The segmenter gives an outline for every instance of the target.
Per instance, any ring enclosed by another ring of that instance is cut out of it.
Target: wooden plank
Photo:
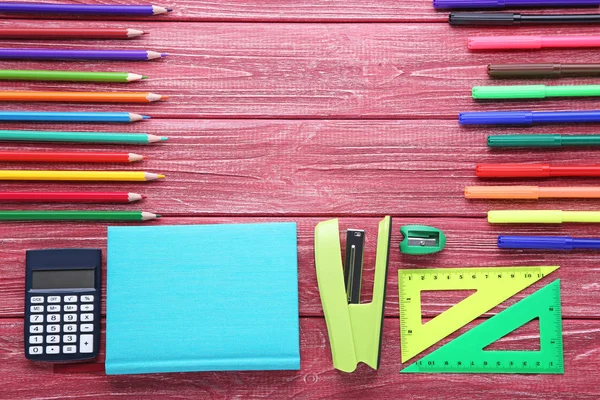
[[[484,217],[488,209],[598,209],[597,200],[492,201],[464,199],[464,187],[471,185],[513,184],[562,186],[597,185],[593,178],[555,178],[548,180],[479,180],[474,175],[475,163],[516,162],[591,163],[599,149],[488,150],[485,145],[487,134],[515,133],[521,130],[492,128],[476,130],[461,129],[454,121],[368,121],[212,120],[153,120],[137,124],[113,126],[101,125],[67,125],[3,124],[0,129],[38,129],[143,132],[170,136],[170,140],[162,145],[138,146],[0,143],[0,150],[55,150],[78,149],[93,151],[119,150],[135,152],[149,156],[148,160],[131,166],[115,164],[103,166],[84,164],[0,163],[0,169],[24,168],[45,169],[137,169],[166,173],[165,182],[129,183],[47,182],[43,187],[33,182],[2,182],[3,190],[112,190],[137,191],[150,196],[145,202],[121,207],[142,208],[170,215],[312,215],[372,215],[471,216]],[[31,205],[30,208],[69,209],[74,205]],[[573,126],[561,126],[551,131],[558,133],[574,133]],[[547,127],[533,127],[529,133],[548,133]],[[595,133],[595,126],[585,126],[580,132]],[[0,209],[13,209],[15,204],[0,204]],[[95,205],[96,209],[111,209],[112,206]],[[438,201],[444,199],[443,207]]]
[[[135,20],[162,21],[219,21],[258,22],[262,21],[275,22],[413,22],[445,22],[447,12],[434,10],[431,1],[421,0],[408,0],[401,2],[390,0],[374,0],[366,1],[352,0],[348,1],[338,0],[303,0],[292,3],[282,0],[261,1],[257,0],[229,0],[218,2],[207,0],[182,0],[175,2],[156,2],[160,5],[174,8],[173,12],[167,15],[144,18],[135,18]],[[590,12],[591,8],[573,8],[565,10],[557,8],[552,10],[542,9],[532,9],[535,13],[570,12]],[[85,0],[90,4],[136,4],[136,0],[109,0],[105,1],[91,0]],[[20,15],[9,14],[0,14],[4,18],[24,18]],[[89,16],[84,19],[107,20],[106,16]],[[82,19],[82,17],[56,16],[56,19]],[[131,20],[131,17],[110,18],[110,19]],[[27,15],[28,18],[43,18],[43,16]],[[65,0],[45,1],[51,3],[61,3]],[[38,0],[26,0],[31,3]]]
[[[150,75],[150,81],[134,85],[108,85],[56,83],[0,83],[0,89],[31,90],[96,90],[100,89],[148,90],[172,97],[161,104],[117,106],[113,105],[8,104],[2,109],[53,110],[124,110],[147,113],[156,118],[268,118],[455,119],[459,111],[533,109],[538,110],[577,109],[595,109],[596,99],[497,102],[475,103],[470,97],[471,86],[490,83],[486,76],[486,65],[491,62],[554,62],[564,60],[572,62],[595,62],[594,52],[587,50],[550,50],[526,52],[468,52],[466,45],[468,35],[564,33],[597,34],[596,27],[578,27],[577,32],[556,28],[521,28],[517,31],[504,29],[453,29],[444,24],[347,23],[343,24],[179,23],[145,22],[135,26],[152,32],[147,37],[119,44],[118,48],[155,50],[171,54],[166,59],[140,63],[116,62],[54,62],[51,67],[59,69],[124,70]],[[29,47],[82,49],[107,46],[105,41],[65,42],[26,42]],[[1,61],[0,68],[44,69],[49,65],[43,62]],[[18,22],[20,27],[39,27],[39,21],[26,20]],[[591,79],[560,80],[560,84],[596,82]],[[23,41],[6,41],[5,47],[23,47]],[[72,21],[73,28],[87,26],[86,21]],[[62,22],[52,21],[43,26],[61,26]],[[119,26],[123,24],[105,22],[100,26]],[[16,25],[5,20],[0,26]],[[511,81],[516,84],[526,81]]]
[[[510,229],[491,228],[483,219],[463,218],[395,218],[393,224],[385,315],[398,316],[398,306],[397,269],[402,268],[420,269],[425,268],[542,265],[561,265],[559,270],[492,312],[502,309],[547,283],[558,278],[562,278],[562,293],[565,317],[599,318],[600,314],[597,305],[600,301],[600,293],[597,283],[600,279],[600,270],[597,266],[595,252],[549,252],[529,251],[523,252],[499,251],[496,246],[497,234],[562,234],[593,235],[594,228],[589,226],[579,229],[546,229],[542,227],[532,228]],[[106,225],[101,223],[2,223],[2,238],[0,242],[0,310],[0,317],[21,316],[23,311],[24,270],[25,250],[30,249],[79,247],[106,248]],[[167,224],[243,223],[261,221],[298,221],[299,280],[300,312],[301,316],[321,316],[322,312],[314,268],[314,228],[318,222],[328,218],[300,218],[288,216],[279,218],[164,218],[155,224]],[[430,256],[416,256],[400,255],[398,248],[400,240],[399,227],[406,224],[423,224],[436,226],[444,231],[448,237],[447,247],[443,252]],[[363,286],[363,300],[368,301],[372,289],[375,260],[376,231],[379,218],[344,218],[339,221],[343,247],[346,228],[359,228],[367,230],[367,237]],[[459,301],[461,293],[445,292],[435,297],[427,297],[423,303],[424,316],[433,316]]]
[[[353,374],[345,374],[333,369],[325,324],[322,318],[301,318],[301,371],[239,372],[160,374],[129,376],[107,376],[102,373],[53,373],[52,364],[30,363],[23,356],[22,321],[18,319],[0,319],[0,377],[0,389],[7,399],[40,397],[40,395],[64,398],[97,397],[118,397],[124,399],[175,399],[201,396],[209,399],[254,398],[291,398],[300,399],[333,398],[361,399],[367,396],[371,398],[410,397],[416,399],[446,399],[467,398],[476,400],[494,398],[543,399],[597,399],[599,392],[594,380],[589,377],[596,373],[598,366],[597,354],[600,337],[600,322],[593,320],[564,320],[565,376],[543,375],[491,375],[452,375],[400,374],[398,319],[385,319],[381,367],[377,372],[362,364]],[[511,349],[529,348],[539,334],[529,327],[504,342],[503,347]]]

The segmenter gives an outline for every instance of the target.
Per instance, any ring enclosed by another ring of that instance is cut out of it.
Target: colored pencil
[[[141,221],[152,220],[160,217],[160,215],[146,212],[136,211],[0,211],[0,221],[91,221]]]
[[[128,203],[140,201],[146,197],[136,193],[118,192],[0,192],[0,202],[7,203],[7,202],[24,203],[44,203],[48,202],[55,203]]]
[[[25,102],[76,102],[85,103],[89,102],[96,103],[146,103],[158,101],[167,97],[156,94],[147,92],[63,92],[59,91],[55,92],[29,91],[0,91],[0,101]]]
[[[41,131],[0,130],[0,141],[28,141],[51,142],[67,142],[90,143],[134,144],[148,144],[167,140],[169,138],[148,134],[115,133],[109,132],[63,132]]]
[[[96,152],[34,152],[12,151],[0,151],[0,161],[7,162],[79,162],[90,163],[127,163],[144,160],[143,156],[134,153]]]
[[[150,117],[133,113],[121,112],[31,112],[9,111],[0,111],[0,121],[17,121],[40,122],[102,122],[129,123],[143,120],[144,119],[150,119]]]
[[[118,72],[89,72],[67,71],[35,70],[0,70],[0,80],[44,81],[61,81],[94,82],[119,82],[124,83],[142,80],[148,77],[134,73]]]
[[[62,4],[5,2],[0,4],[0,13],[55,13],[81,15],[98,15],[96,14],[111,15],[140,16],[148,16],[162,14],[172,11],[171,9],[152,5],[102,5],[80,4]]]
[[[0,170],[0,180],[24,180],[47,181],[150,181],[164,178],[164,175],[139,171],[81,171],[71,170],[63,171],[41,170]]]
[[[21,59],[44,60],[102,60],[125,61],[145,61],[160,58],[168,55],[152,51],[132,50],[65,50],[43,49],[26,49],[0,48],[0,59]]]
[[[0,38],[5,39],[38,39],[42,40],[53,39],[129,39],[139,37],[145,33],[141,30],[132,29],[98,28],[91,29],[89,28],[0,28]]]

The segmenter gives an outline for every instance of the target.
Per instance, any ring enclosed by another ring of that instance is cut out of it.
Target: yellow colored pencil
[[[0,180],[25,180],[48,181],[149,181],[164,178],[164,175],[139,171],[60,171],[38,170],[0,170]]]

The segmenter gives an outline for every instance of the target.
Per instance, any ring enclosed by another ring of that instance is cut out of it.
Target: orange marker
[[[152,93],[144,92],[53,92],[31,91],[0,91],[0,101],[45,102],[82,102],[103,103],[146,103],[158,101],[167,97]]]
[[[542,198],[600,198],[600,187],[548,187],[526,186],[471,186],[465,188],[465,198],[470,199],[525,199],[536,200]]]

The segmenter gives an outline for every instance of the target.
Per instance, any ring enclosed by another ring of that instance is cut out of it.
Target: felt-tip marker
[[[586,238],[575,238],[564,236],[498,236],[498,247],[505,249],[525,249],[548,250],[574,250],[578,249],[585,250],[596,250],[600,249],[600,239]]]

